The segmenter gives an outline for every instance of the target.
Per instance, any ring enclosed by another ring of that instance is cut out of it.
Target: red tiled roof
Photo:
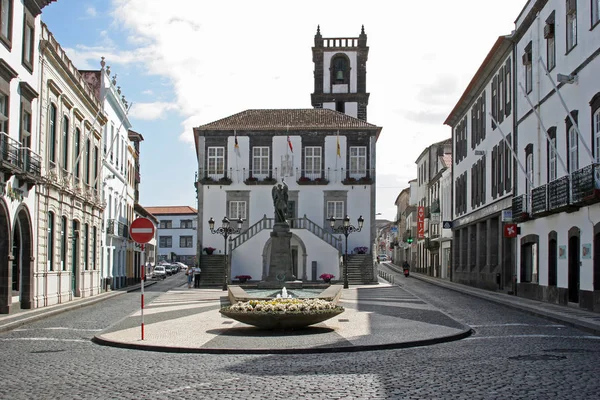
[[[182,214],[197,214],[197,210],[191,207],[187,206],[158,206],[154,207],[144,207],[150,214],[157,215]]]
[[[236,129],[245,130],[257,130],[314,129],[381,129],[375,125],[339,112],[327,109],[251,109],[233,115],[195,128],[195,130],[205,131],[214,130],[232,130]]]

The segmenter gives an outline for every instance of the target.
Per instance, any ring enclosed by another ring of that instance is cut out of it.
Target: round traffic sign
[[[140,244],[144,244],[149,242],[154,237],[155,229],[154,225],[150,219],[144,218],[138,218],[133,221],[129,229],[131,239]]]

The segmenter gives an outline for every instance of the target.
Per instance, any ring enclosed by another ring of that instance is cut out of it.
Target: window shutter
[[[497,178],[495,174],[496,172],[497,149],[497,146],[494,146],[492,153],[491,168],[491,176],[492,192],[491,194],[493,199],[495,199],[497,195],[497,189],[496,184]]]
[[[505,68],[505,85],[506,89],[504,97],[505,104],[504,111],[506,116],[509,116],[511,112],[511,106],[512,88],[511,71],[511,67],[510,58],[506,61]]]
[[[476,144],[476,130],[477,132],[476,125],[476,120],[475,118],[476,114],[474,111],[474,107],[471,111],[471,148],[474,149]]]
[[[498,80],[498,76],[494,76],[492,83],[492,115],[496,121],[498,117],[497,114],[497,100]],[[495,129],[496,127],[495,123],[492,120],[492,129]]]
[[[482,172],[482,204],[486,204],[486,158],[485,154],[482,158],[482,168],[481,166]]]
[[[506,192],[512,191],[511,190],[511,176],[510,172],[513,169],[509,167],[512,165],[512,154],[509,147],[505,146],[506,147],[505,152],[505,161],[504,165],[505,171],[505,188]],[[511,134],[507,135],[507,139],[510,143],[511,140]]]
[[[487,119],[486,112],[486,91],[484,90],[482,94],[480,106],[480,112],[481,118],[480,122],[481,130],[481,134],[482,140],[485,139],[486,135],[486,123]]]
[[[501,67],[499,73],[498,89],[498,93],[502,93],[502,101],[500,101],[500,96],[498,96],[497,107],[497,118],[499,123],[501,123],[504,119],[504,104],[501,104],[505,101],[504,97],[505,91],[505,84],[504,67]]]
[[[499,148],[497,156],[498,157],[498,161],[501,166],[499,165],[497,171],[498,180],[497,184],[498,188],[498,196],[502,196],[504,192],[503,188],[504,188],[503,176],[504,168],[504,153],[505,143],[503,139],[499,144]]]

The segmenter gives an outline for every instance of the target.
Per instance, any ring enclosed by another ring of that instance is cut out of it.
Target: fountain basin
[[[343,313],[345,309],[337,307],[333,309],[316,311],[313,313],[258,313],[238,312],[225,309],[221,309],[220,313],[237,321],[263,329],[294,329],[301,328],[319,323]]]

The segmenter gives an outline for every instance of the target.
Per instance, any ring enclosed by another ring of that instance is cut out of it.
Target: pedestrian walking
[[[193,273],[193,269],[192,268],[188,268],[188,271],[186,272],[188,280],[188,288],[192,288]]]
[[[201,269],[197,266],[193,268],[194,284],[194,288],[200,288],[200,283]]]

